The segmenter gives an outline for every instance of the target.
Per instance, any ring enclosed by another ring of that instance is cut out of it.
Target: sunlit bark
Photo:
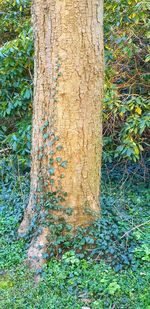
[[[54,158],[60,158],[65,161],[66,167],[54,163],[54,172],[53,179],[56,181],[54,185],[47,184],[48,190],[55,191],[55,186],[60,185],[59,181],[61,176],[61,190],[68,193],[63,204],[65,208],[71,207],[73,211],[71,216],[64,215],[65,220],[74,227],[86,225],[98,215],[100,211],[99,199],[100,177],[101,153],[101,106],[103,90],[103,0],[34,0],[32,10],[33,24],[35,40],[35,62],[34,85],[33,121],[32,144],[32,153],[31,186],[29,204],[25,212],[23,221],[20,226],[19,233],[25,233],[29,227],[35,212],[35,203],[38,199],[36,197],[39,186],[39,177],[49,182],[48,172],[50,168],[49,163],[52,151],[54,151]],[[43,228],[41,234],[32,242],[28,252],[28,257],[33,263],[33,255],[39,258],[38,266],[44,261],[42,254],[46,250],[49,228]],[[39,252],[38,245],[43,244],[43,249]],[[40,211],[44,213],[44,204]],[[55,144],[51,141],[55,138]]]

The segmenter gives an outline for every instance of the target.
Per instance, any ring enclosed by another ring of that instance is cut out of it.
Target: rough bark
[[[55,181],[55,185],[48,183],[46,188],[41,190],[47,190],[55,191],[55,186],[60,186],[60,175],[64,174],[61,180],[61,190],[67,192],[67,196],[63,203],[65,208],[70,207],[74,210],[71,216],[64,215],[65,219],[73,226],[73,230],[76,226],[89,224],[89,221],[99,214],[100,210],[99,201],[100,175],[101,149],[101,107],[103,88],[103,0],[33,0],[32,12],[35,41],[34,97],[33,110],[32,153],[31,186],[29,204],[25,212],[23,221],[20,226],[19,233],[26,233],[34,215],[36,204],[38,200],[39,176],[46,181],[48,180],[49,160],[53,149],[55,159],[60,156],[63,160],[67,161],[67,167],[65,168],[59,164],[53,163],[55,172],[53,178]],[[49,228],[43,228],[42,234],[32,241],[28,254],[28,257],[31,261],[34,254],[39,257],[39,265],[43,262],[42,255],[46,248],[47,244],[46,238],[49,232]],[[43,248],[39,253],[38,244],[44,244]],[[40,211],[44,213],[44,204]],[[64,148],[56,150],[59,145]],[[86,209],[90,209],[91,213],[87,213]],[[56,143],[51,141],[56,138]],[[57,213],[59,217],[59,210]]]

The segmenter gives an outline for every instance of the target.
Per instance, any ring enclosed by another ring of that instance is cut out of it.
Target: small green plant
[[[142,244],[141,247],[137,247],[134,252],[136,259],[140,260],[138,259],[142,260],[140,261],[144,263],[145,262],[150,262],[150,249],[148,245],[146,244]]]

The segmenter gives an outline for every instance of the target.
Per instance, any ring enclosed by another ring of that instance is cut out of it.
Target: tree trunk
[[[51,232],[49,223],[52,219],[58,221],[62,218],[72,226],[73,230],[78,226],[85,226],[100,213],[99,199],[100,177],[101,147],[101,106],[103,91],[103,0],[33,0],[32,12],[35,41],[34,99],[33,110],[32,153],[31,186],[29,204],[25,212],[23,221],[20,226],[19,233],[26,233],[35,220],[42,231],[34,237],[28,252],[28,258],[36,267],[42,264],[44,260],[43,254],[46,250],[48,242],[47,237]],[[47,224],[42,225],[42,217]],[[70,207],[73,214],[68,215]],[[34,225],[34,232],[38,228]],[[39,251],[39,244],[42,249]],[[37,258],[35,263],[34,256]]]

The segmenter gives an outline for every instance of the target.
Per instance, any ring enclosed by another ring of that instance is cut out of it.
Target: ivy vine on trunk
[[[89,225],[92,220],[100,214],[99,198],[101,154],[101,105],[103,93],[103,0],[83,0],[79,1],[71,0],[64,1],[34,0],[32,7],[32,17],[35,41],[34,91],[33,115],[31,183],[29,204],[25,212],[24,217],[19,229],[19,234],[24,234],[31,231],[32,226],[33,237],[28,252],[28,258],[34,268],[39,269],[44,262],[47,248],[53,228],[53,224],[64,224],[64,234],[67,229],[66,225],[72,226],[72,232],[79,226]]]

